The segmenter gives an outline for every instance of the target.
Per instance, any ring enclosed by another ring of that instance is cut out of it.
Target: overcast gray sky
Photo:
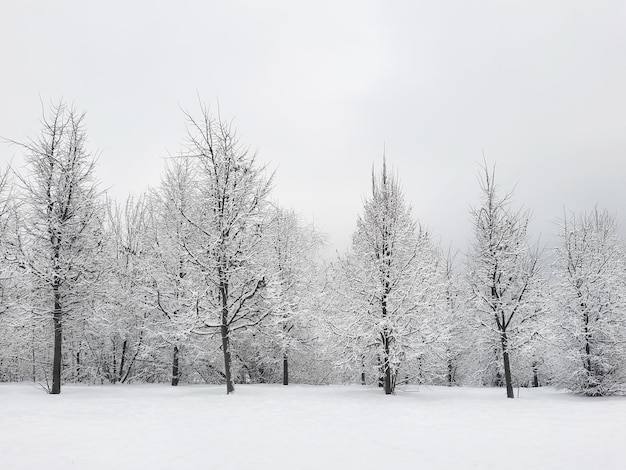
[[[243,141],[259,151],[259,159],[278,170],[273,198],[315,221],[339,251],[347,247],[368,188],[372,164],[379,164],[385,147],[388,161],[398,173],[415,216],[446,244],[464,248],[471,234],[468,209],[479,202],[477,178],[483,151],[489,162],[496,162],[501,188],[516,188],[516,203],[534,211],[533,236],[548,240],[555,229],[552,222],[567,210],[591,210],[596,204],[618,214],[622,228],[626,223],[626,2],[620,1],[303,1],[23,1],[3,2],[0,18],[0,136],[21,141],[38,133],[41,103],[62,98],[85,110],[91,149],[101,150],[98,178],[120,198],[158,183],[165,155],[176,153],[184,135],[183,108],[196,113],[198,96],[225,117],[232,118]],[[0,143],[0,162],[19,159],[19,149]]]

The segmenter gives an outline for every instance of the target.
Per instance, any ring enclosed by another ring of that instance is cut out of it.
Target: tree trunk
[[[53,365],[52,387],[50,393],[53,394],[60,394],[61,390],[62,344],[62,311],[60,299],[59,285],[57,280],[53,285],[54,303],[53,323],[54,327],[54,342]]]
[[[80,347],[79,349],[76,353],[76,380],[77,382],[81,382],[81,363],[80,352],[81,354]]]
[[[510,364],[508,348],[508,340],[506,332],[501,332],[501,337],[503,352],[504,369],[506,389],[507,389],[507,398],[514,398],[514,393],[512,383],[512,379],[511,375]]]
[[[178,346],[174,346],[173,350],[172,367],[172,374],[171,385],[173,386],[177,386],[179,382],[179,351]]]
[[[590,376],[593,375],[591,359],[591,347],[590,342],[589,321],[589,317],[587,313],[583,314],[584,325],[583,330],[584,334],[585,346],[585,355],[584,366]],[[583,309],[585,306],[583,303]]]
[[[390,332],[388,328],[384,327],[382,333],[383,349],[384,386],[386,395],[392,394],[393,390],[392,375],[390,361]],[[382,318],[386,319],[388,314],[387,307],[387,300],[390,290],[390,286],[388,278],[388,273],[387,271],[384,289],[384,295],[381,303],[382,309]],[[383,248],[383,254],[387,254],[386,248]]]
[[[221,332],[222,346],[223,350],[224,364],[224,373],[226,381],[227,394],[234,392],[234,385],[232,381],[231,370],[231,357],[229,339],[229,329],[228,325],[224,323],[225,319],[223,317],[223,322],[220,328]]]
[[[228,280],[225,276],[223,267],[218,270],[218,275],[220,279],[219,292],[222,310],[221,311],[221,324],[220,328],[224,361],[224,373],[226,381],[227,394],[234,392],[234,384],[232,378],[232,373],[231,368],[232,362],[230,348],[230,330],[228,322],[229,318],[228,299]]]
[[[361,380],[361,385],[366,385],[366,379],[365,364],[365,360],[364,356],[362,356],[361,367],[362,365]]]
[[[392,394],[393,390],[392,384],[392,380],[390,362],[390,354],[389,339],[387,331],[384,331],[383,336],[384,357],[383,358],[384,380],[384,387],[386,395]]]
[[[532,386],[536,388],[539,387],[538,371],[537,362],[533,363],[533,379]]]
[[[493,383],[495,387],[502,387],[503,385],[502,375],[499,369],[496,372],[494,383]]]
[[[112,372],[107,374],[111,383],[114,384],[117,382],[117,375],[118,377],[117,368],[117,340],[113,338],[112,343]]]
[[[283,358],[283,385],[288,385],[289,383],[288,362],[288,358],[287,353],[284,353]]]
[[[36,355],[34,343],[33,342],[32,351],[32,381],[35,382],[36,382]]]
[[[231,361],[230,344],[230,331],[228,323],[228,314],[229,314],[227,302],[228,302],[228,285],[225,281],[221,281],[220,286],[220,294],[222,306],[221,325],[220,329],[221,333],[222,345],[224,361],[224,373],[226,381],[227,394],[234,392],[234,385],[232,380],[231,367],[232,359]]]
[[[126,355],[127,351],[128,340],[125,339],[122,345],[121,359],[120,360],[119,372],[118,380],[116,381],[122,382],[124,366],[125,366]]]

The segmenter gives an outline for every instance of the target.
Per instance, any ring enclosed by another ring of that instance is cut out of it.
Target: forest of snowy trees
[[[403,384],[471,385],[500,387],[512,399],[515,387],[551,385],[589,396],[602,396],[626,391],[626,250],[613,215],[599,208],[589,213],[567,213],[559,220],[557,249],[541,250],[528,232],[530,213],[518,209],[513,194],[498,187],[495,166],[478,167],[481,198],[472,204],[473,237],[465,253],[449,253],[417,219],[403,194],[401,181],[385,162],[372,170],[370,192],[366,194],[349,250],[329,262],[321,255],[325,239],[316,227],[271,199],[273,174],[255,158],[228,121],[213,117],[207,108],[185,115],[187,134],[181,137],[183,151],[164,162],[161,184],[125,201],[113,201],[98,182],[95,150],[89,148],[84,113],[59,102],[43,115],[39,134],[30,139],[11,141],[27,162],[23,169],[3,167],[0,181],[0,381],[32,381],[56,395],[65,383],[224,383],[228,394],[240,383],[358,383],[379,385],[387,395]]]

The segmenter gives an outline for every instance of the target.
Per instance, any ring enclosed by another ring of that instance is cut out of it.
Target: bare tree
[[[495,169],[490,171],[485,164],[481,181],[482,201],[479,207],[472,210],[475,237],[469,257],[469,275],[468,282],[471,287],[473,304],[478,314],[478,320],[487,334],[494,333],[497,338],[497,343],[493,345],[494,354],[501,355],[505,382],[508,398],[514,398],[513,390],[510,355],[512,342],[519,333],[519,328],[533,318],[537,312],[533,305],[538,279],[538,253],[530,249],[527,239],[527,230],[530,218],[529,212],[513,211],[510,207],[512,195],[499,196],[495,180]]]

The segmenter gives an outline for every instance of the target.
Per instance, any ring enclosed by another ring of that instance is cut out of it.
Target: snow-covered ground
[[[181,386],[177,388],[164,385],[64,386],[60,396],[50,396],[29,384],[0,384],[0,469],[8,469],[288,469],[536,469],[626,469],[626,397],[585,399],[549,389],[521,389],[521,399],[506,400],[504,390],[430,387],[400,391],[394,396],[384,396],[379,389],[354,386],[309,386],[239,385],[235,394],[226,397],[223,386]]]

